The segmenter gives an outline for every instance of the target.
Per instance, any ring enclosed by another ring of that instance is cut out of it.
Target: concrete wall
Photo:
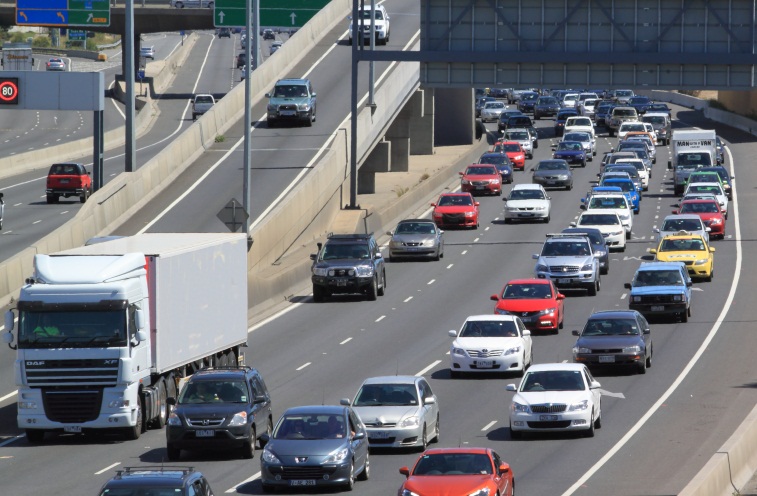
[[[448,88],[434,88],[434,121],[435,137],[434,146],[450,146],[472,144],[475,137],[475,115],[473,107],[473,89]]]
[[[718,101],[731,111],[736,112],[741,115],[757,115],[757,91],[718,91]]]

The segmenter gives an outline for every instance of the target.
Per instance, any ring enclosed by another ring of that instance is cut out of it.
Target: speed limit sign
[[[19,103],[19,93],[18,78],[4,78],[0,77],[0,105],[14,105]]]

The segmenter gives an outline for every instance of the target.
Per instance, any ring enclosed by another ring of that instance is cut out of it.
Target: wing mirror
[[[570,333],[574,336],[580,336],[580,332],[578,330],[574,330]]]
[[[341,399],[340,400],[340,405],[347,406],[351,406],[351,402],[349,398],[343,398]]]
[[[628,283],[624,283],[624,288],[628,289],[632,289],[632,284],[627,282]]]
[[[509,391],[514,392],[517,390],[515,384],[507,384],[506,386],[506,390]]]

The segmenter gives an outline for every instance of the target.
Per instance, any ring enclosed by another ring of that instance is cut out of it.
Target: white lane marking
[[[261,476],[261,472],[257,472],[252,476],[229,489],[224,493],[228,494],[235,493],[239,487],[245,484],[257,479]]]
[[[435,279],[430,280],[427,284],[428,285],[430,285],[434,283],[435,281]]]
[[[463,250],[465,251],[462,251],[461,255],[465,255],[467,252],[467,250]]]
[[[601,395],[623,399],[625,399],[625,395],[622,393],[616,393],[612,392],[602,389],[597,389],[597,390]]]
[[[450,264],[445,268],[449,269],[452,268],[454,264]]]
[[[352,337],[349,337],[347,338],[338,344],[343,345],[347,343],[352,340]]]
[[[484,231],[488,231],[490,228],[490,226],[489,226],[485,228]]]
[[[99,475],[121,464],[121,462],[116,462],[106,467],[99,471],[94,473],[94,475]]]
[[[659,210],[661,207],[662,206],[658,205],[655,207]]]
[[[414,375],[418,376],[421,376],[433,368],[440,363],[441,363],[441,360],[436,360],[428,366],[423,369]]]
[[[655,215],[654,219],[656,220],[659,219],[659,215]]]
[[[479,241],[480,238],[475,238],[473,242],[475,243]]]
[[[497,421],[495,420],[489,423],[482,428],[481,431],[486,431],[492,427],[493,425],[497,423]]]
[[[305,368],[310,365],[311,365],[312,362],[307,362],[296,369],[296,371],[299,371]]]
[[[493,220],[495,221],[499,221],[500,219],[501,218],[497,217]]]
[[[627,297],[627,293],[623,293],[620,298],[622,300],[626,298]]]
[[[17,393],[17,391],[13,391],[13,392],[7,394],[1,397],[0,398],[0,403],[10,398],[15,396]]]
[[[20,434],[8,439],[1,443],[0,442],[0,447],[3,447],[25,437],[25,434]]]
[[[375,322],[379,322],[383,320],[383,319],[387,316],[383,315],[381,316],[375,320]]]
[[[406,303],[413,299],[413,297],[411,296],[402,301],[405,303]]]
[[[287,313],[304,304],[302,303],[295,303],[290,306],[284,309],[256,324],[247,329],[248,335],[263,326],[277,319]]]
[[[715,337],[728,313],[736,293],[740,279],[742,264],[742,248],[737,193],[734,186],[733,195],[736,248],[736,257],[735,272],[726,302],[707,336],[691,359],[675,380],[663,394],[626,434],[575,483],[562,494],[562,496],[569,496],[573,494],[580,488],[620,450],[624,445],[628,443],[652,416],[668,399],[677,389],[691,371]],[[733,166],[733,160],[730,150],[726,148],[731,166],[731,174],[734,175]]]
[[[59,214],[63,215],[69,213],[69,211],[63,211]]]
[[[32,225],[37,224],[41,222],[41,220],[38,220],[32,223],[34,224]]]

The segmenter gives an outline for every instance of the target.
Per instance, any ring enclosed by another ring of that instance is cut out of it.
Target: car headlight
[[[327,275],[327,269],[325,268],[313,268],[313,274],[317,276],[326,277]]]
[[[695,261],[694,265],[695,265],[699,266],[704,265],[708,263],[708,260],[706,259],[703,259]]]
[[[469,494],[468,496],[489,496],[490,494],[490,489],[488,488],[483,488]]]
[[[32,401],[20,401],[16,404],[18,405],[18,409],[35,409],[38,407],[37,406],[36,402]]]
[[[683,295],[674,295],[673,297],[673,301],[677,301],[678,302],[683,301]]]
[[[581,271],[588,271],[593,270],[593,264],[586,264],[581,267]]]
[[[632,301],[635,303],[640,303],[642,299],[641,296],[632,296]]]
[[[469,185],[472,183],[467,179],[462,179],[461,182],[462,185]]]
[[[310,105],[308,103],[304,103],[302,104],[298,104],[298,109],[302,111],[306,111],[310,109]]]
[[[627,221],[631,218],[629,214],[621,214],[620,217],[621,220]]]
[[[543,315],[548,315],[552,314],[556,312],[556,308],[548,308],[538,312],[538,315],[542,316]]]
[[[475,216],[475,212],[471,211],[467,212],[465,212],[465,217],[473,217]]]
[[[496,179],[490,179],[489,182],[491,184],[499,184],[500,182],[500,180]]]
[[[534,208],[534,210],[539,211],[543,211],[547,209],[547,207],[543,206],[538,206]]]
[[[597,250],[595,253],[598,255],[596,256],[602,257],[606,256],[607,253],[603,250]]]
[[[503,175],[508,175],[510,174],[510,170],[508,169],[501,169],[500,172]]]
[[[567,180],[569,176],[567,175],[559,175],[557,176],[558,180]]]
[[[175,413],[171,413],[167,420],[167,424],[171,426],[181,426],[182,424],[180,417]]]
[[[541,264],[537,264],[535,268],[535,271],[538,272],[546,272],[548,271],[548,267],[545,265]]]
[[[723,219],[712,219],[712,223],[711,221],[710,224],[721,224],[723,223]]]
[[[349,453],[349,449],[345,446],[337,449],[328,455],[324,461],[324,463],[341,463],[348,457]]]
[[[263,452],[262,455],[262,460],[267,463],[276,464],[281,464],[281,462],[275,454],[266,447]]]
[[[404,419],[400,422],[399,421],[398,427],[403,428],[414,427],[418,427],[420,424],[420,420],[418,416],[411,416]]]
[[[515,412],[527,413],[531,413],[530,407],[529,406],[525,404],[521,404],[514,401],[513,400],[511,407],[512,411]]]
[[[588,354],[592,353],[592,350],[588,348],[582,347],[573,347],[573,353],[576,354]]]
[[[462,356],[466,356],[466,354],[464,350],[460,348],[454,348],[452,349],[452,353],[453,355]]]
[[[569,404],[568,411],[581,411],[585,410],[589,408],[589,402],[588,400],[584,400],[570,405]]]
[[[613,231],[608,234],[611,236],[615,236],[623,234],[624,231],[622,230],[618,231]]]
[[[496,308],[494,312],[497,315],[508,315],[511,314],[507,311],[502,309]]]
[[[506,356],[514,354],[519,353],[521,349],[521,346],[514,346],[516,347],[512,347],[504,351],[504,356]]]
[[[634,345],[636,346],[624,347],[622,350],[623,353],[634,354],[640,353],[642,351],[640,346],[638,345]]]
[[[374,270],[372,265],[361,265],[356,267],[356,273],[358,277],[369,277],[373,275]]]
[[[246,425],[247,421],[247,413],[243,411],[235,414],[232,418],[228,425],[231,426],[241,426]]]
[[[420,496],[420,495],[407,489],[403,489],[401,495],[402,496]]]

